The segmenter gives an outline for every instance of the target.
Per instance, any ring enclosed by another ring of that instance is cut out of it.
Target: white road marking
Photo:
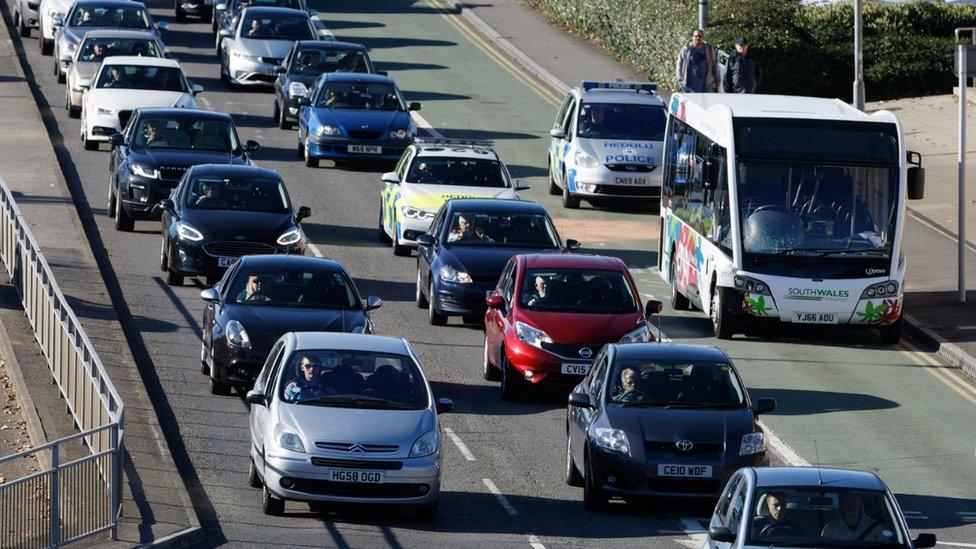
[[[494,495],[501,505],[508,513],[509,515],[516,516],[519,514],[517,510],[512,505],[507,498],[496,486],[491,479],[483,478],[483,482],[490,492]]]
[[[758,421],[759,425],[765,430],[768,445],[774,452],[778,454],[791,466],[807,467],[811,464],[803,458],[781,439],[762,421]]]
[[[412,111],[411,115],[415,122],[418,127],[419,128],[423,129],[433,137],[436,139],[440,139],[444,138],[443,134],[442,134],[437,130],[424,118],[416,111]]]
[[[700,548],[703,544],[705,540],[705,529],[699,520],[689,517],[679,517],[678,522],[681,529],[689,539],[674,539],[674,541],[684,546],[694,548]]]
[[[529,535],[528,538],[530,545],[533,549],[546,549],[544,543],[543,545],[536,535]]]
[[[469,461],[477,461],[474,455],[464,443],[458,435],[456,435],[452,429],[445,427],[442,429],[455,445],[464,457]]]
[[[918,511],[909,511],[903,510],[903,514],[905,515],[906,520],[926,520],[930,518]]]
[[[976,548],[976,544],[971,543],[951,542],[941,541],[937,541],[937,545],[948,546],[961,547]]]
[[[314,243],[308,242],[308,247],[312,252],[315,257],[323,258],[324,256],[319,249]]]

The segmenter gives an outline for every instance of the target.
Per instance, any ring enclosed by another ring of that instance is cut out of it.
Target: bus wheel
[[[903,318],[899,316],[899,319],[890,325],[880,327],[880,331],[881,339],[884,344],[896,345],[900,342],[903,322]]]
[[[680,293],[676,286],[676,270],[674,258],[673,259],[674,254],[672,251],[672,258],[669,264],[669,279],[671,283],[671,294],[670,301],[672,309],[676,311],[681,310],[688,310],[690,307],[690,302],[684,295]]]
[[[710,316],[712,320],[714,335],[720,339],[731,339],[734,332],[734,317],[726,310],[724,302],[724,292],[722,288],[716,288],[712,295]]]

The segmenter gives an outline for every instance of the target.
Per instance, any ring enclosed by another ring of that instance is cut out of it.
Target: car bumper
[[[178,182],[144,178],[130,174],[126,181],[126,185],[121,186],[120,192],[124,193],[119,198],[127,215],[134,219],[145,220],[161,218],[161,211],[158,206],[160,201],[169,197],[173,188],[177,186]]]
[[[597,168],[569,170],[568,178],[569,190],[575,195],[592,198],[625,200],[630,199],[646,199],[660,197],[662,185],[662,169],[657,168],[650,172],[634,172],[610,170],[602,166]],[[645,181],[641,185],[634,182],[639,180]],[[631,183],[622,183],[627,180]]]
[[[278,75],[274,72],[276,65],[262,62],[238,58],[231,54],[229,56],[227,72],[234,83],[240,85],[244,85],[267,86],[273,84]]]
[[[342,137],[316,138],[308,136],[304,144],[311,157],[322,159],[356,159],[390,161],[398,161],[411,141],[403,140],[359,140]],[[380,147],[380,153],[351,152],[350,147],[358,145],[363,146]]]
[[[39,2],[27,1],[28,2],[19,3],[19,12],[22,19],[29,28],[39,28]]]
[[[435,310],[443,314],[456,315],[483,315],[487,308],[485,300],[488,292],[495,288],[495,284],[476,282],[461,284],[436,280],[434,284],[434,296],[429,296],[433,303]]]
[[[416,238],[420,235],[426,233],[430,226],[432,219],[423,219],[401,218],[396,221],[394,237],[399,245],[417,248]]]
[[[121,132],[121,127],[117,112],[110,115],[106,114],[86,113],[85,119],[87,138],[91,141],[108,141],[112,134]]]
[[[180,239],[176,239],[173,244],[172,254],[170,261],[170,267],[185,275],[198,276],[220,276],[241,256],[224,256],[208,251],[208,245],[214,241],[207,241],[193,242]],[[248,255],[272,254],[283,254],[304,255],[307,247],[306,241],[301,241],[291,246],[282,246],[268,242],[256,243],[254,252],[249,252]],[[257,247],[263,249],[263,251],[257,251]]]
[[[180,8],[187,13],[196,14],[201,14],[210,13],[213,8],[213,0],[193,0],[187,1],[185,0],[180,3]]]
[[[592,361],[579,358],[564,357],[525,343],[515,337],[507,337],[505,345],[505,352],[510,365],[521,374],[526,381],[535,384],[544,383],[572,387],[582,381]],[[575,367],[585,367],[582,373],[576,374],[563,373],[563,364]],[[595,345],[591,348],[594,354],[599,350],[602,345]]]
[[[252,341],[252,347],[247,349],[231,346],[227,344],[225,339],[214,340],[212,352],[214,369],[213,377],[217,381],[223,383],[244,385],[251,386],[262,368],[269,352],[273,341],[266,345],[255,345]]]

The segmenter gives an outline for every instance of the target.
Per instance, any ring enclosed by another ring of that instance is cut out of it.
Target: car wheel
[[[568,185],[566,182],[565,174],[564,173],[562,193],[562,201],[564,206],[568,209],[575,209],[579,208],[580,204],[580,199],[574,196],[570,193]]]
[[[264,514],[272,516],[279,516],[283,514],[285,500],[278,497],[271,493],[266,484],[263,485],[263,494],[262,509]]]
[[[209,375],[209,366],[206,360],[206,356],[207,352],[205,343],[201,341],[201,354],[200,358],[201,366],[201,374]]]
[[[592,467],[591,457],[587,451],[584,464],[585,473],[583,481],[584,495],[584,506],[587,510],[596,511],[607,509],[608,499],[604,492],[598,487]]]
[[[690,308],[690,301],[677,289],[676,282],[676,268],[674,256],[674,252],[673,251],[669,265],[669,279],[671,282],[671,288],[670,303],[673,310],[677,311],[682,310],[686,310]]]
[[[414,510],[415,515],[417,519],[423,522],[435,522],[437,518],[438,512],[439,501],[433,501],[435,502],[425,504],[417,505]]]
[[[80,114],[80,109],[72,105],[71,94],[70,86],[66,85],[65,100],[65,107],[69,118],[79,118]]]
[[[385,225],[383,213],[383,207],[381,203],[378,224],[378,238],[379,242],[384,243],[390,243],[391,237],[386,233],[385,229]]]
[[[185,276],[174,269],[167,269],[166,276],[166,283],[170,286],[182,286],[185,280]]]
[[[499,381],[501,377],[499,370],[490,360],[488,348],[488,339],[486,335],[484,343],[483,362],[483,378],[488,381]]]
[[[399,257],[405,257],[410,256],[411,250],[409,247],[398,244],[398,239],[394,231],[394,235],[391,239],[393,254]]]
[[[710,314],[713,325],[713,331],[716,338],[723,339],[731,339],[734,333],[734,318],[731,314],[727,312],[724,303],[724,292],[722,288],[715,288],[711,301]]]
[[[297,156],[300,160],[305,158],[305,148],[303,142],[302,142],[300,134],[299,133],[299,138],[297,144]]]
[[[212,32],[216,33],[217,31],[217,23],[216,12],[214,11],[211,15],[211,26]]]
[[[160,270],[164,272],[168,272],[168,259],[166,251],[166,242],[165,238],[161,238],[160,261]]]
[[[547,158],[547,165],[549,168],[549,180],[548,191],[550,195],[559,195],[561,191],[559,187],[556,183],[553,175],[551,158]]]
[[[418,260],[415,294],[415,301],[419,309],[420,308],[428,308],[428,298],[424,295],[422,287],[422,281],[421,274]]]
[[[254,463],[253,459],[250,459],[249,465],[248,478],[248,485],[253,488],[260,488],[263,486],[263,482],[257,472],[257,469]]]
[[[582,487],[584,484],[584,479],[572,458],[571,449],[571,441],[568,431],[567,433],[566,456],[566,470],[565,481],[567,485],[575,487]]]
[[[519,400],[522,395],[522,384],[518,374],[508,361],[506,352],[503,347],[500,352],[501,358],[501,363],[500,367],[501,371],[501,395],[503,400],[508,401],[514,401]]]
[[[286,130],[291,128],[291,123],[286,119],[286,115],[284,109],[280,108],[277,102],[275,102],[275,116],[278,128]]]
[[[43,35],[43,29],[39,29],[39,44],[40,50],[42,55],[52,55],[54,43],[53,39],[45,39]]]
[[[437,312],[435,307],[434,290],[433,282],[431,281],[428,287],[428,316],[430,325],[443,326],[447,324],[447,315]]]
[[[899,316],[899,319],[890,325],[880,327],[880,332],[881,340],[884,344],[893,345],[900,343],[903,323],[903,318]]]
[[[31,28],[25,24],[25,21],[18,9],[15,14],[18,32],[21,37],[30,37],[31,32]]]
[[[116,194],[115,207],[115,226],[116,230],[124,232],[132,231],[134,227],[134,222],[130,216],[125,212],[122,201],[117,192]]]
[[[305,166],[311,168],[317,168],[319,165],[319,159],[312,156],[310,152],[307,147],[302,146],[303,152],[304,152]]]
[[[53,72],[57,79],[57,83],[65,83],[66,75],[61,71],[60,64],[56,55],[54,58],[54,68]]]
[[[228,384],[220,382],[216,380],[216,371],[217,369],[215,361],[212,368],[208,368],[210,374],[209,377],[209,386],[210,394],[215,395],[229,395],[231,391],[231,386]]]
[[[115,186],[114,183],[110,182],[109,189],[108,201],[107,206],[107,213],[109,218],[115,219],[116,199],[114,189]]]
[[[86,129],[83,126],[82,131],[82,139],[83,145],[85,150],[89,151],[93,151],[98,150],[99,146],[99,141],[89,140]]]

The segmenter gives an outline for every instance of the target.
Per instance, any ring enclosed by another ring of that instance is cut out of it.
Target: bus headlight
[[[897,281],[883,281],[869,286],[864,290],[860,299],[881,298],[893,297],[898,295],[899,285]]]
[[[736,275],[734,279],[735,288],[741,291],[756,295],[760,295],[771,296],[769,287],[763,282],[748,276],[742,275]]]

